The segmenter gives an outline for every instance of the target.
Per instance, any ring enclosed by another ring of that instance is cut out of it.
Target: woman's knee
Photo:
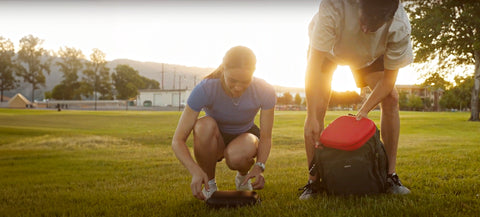
[[[212,117],[206,116],[197,120],[193,129],[194,133],[194,136],[212,136],[216,134],[218,130],[218,127],[216,122]]]
[[[239,170],[248,160],[249,159],[245,156],[240,154],[241,153],[237,153],[235,154],[229,154],[228,157],[225,153],[225,161],[229,169],[234,170]]]
[[[215,120],[212,118],[207,116],[201,118],[197,120],[193,129],[193,133],[194,147],[195,152],[203,152],[212,154],[216,156],[222,156],[223,150],[221,142],[221,138],[219,130]]]
[[[255,136],[251,134],[246,134],[248,135],[243,135],[238,137],[230,143],[227,147],[224,152],[226,163],[229,168],[234,170],[243,169],[242,167],[253,164],[255,155],[257,154],[257,146],[258,140]]]
[[[225,157],[226,163],[229,169],[234,170],[244,170],[249,168],[254,162],[254,156],[251,156],[244,153],[230,153],[232,154],[225,155]]]

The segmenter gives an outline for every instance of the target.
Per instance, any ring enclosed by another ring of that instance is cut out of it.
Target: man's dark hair
[[[395,13],[399,5],[399,0],[361,0],[359,1],[360,5],[360,9],[361,9],[363,14],[365,14],[367,18],[366,21],[367,21],[367,25],[370,24],[375,24],[381,22],[386,22],[392,19],[393,19]]]

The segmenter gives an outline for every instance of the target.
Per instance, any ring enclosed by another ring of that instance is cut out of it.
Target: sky
[[[162,0],[158,1],[96,0],[58,0],[42,1],[24,0],[8,1],[0,0],[0,35],[11,40],[18,47],[18,43],[21,38],[30,34],[44,40],[43,47],[57,52],[61,47],[71,47],[82,50],[86,58],[92,53],[92,49],[97,48],[104,52],[107,60],[128,59],[146,62],[156,62],[191,66],[216,68],[229,48],[239,45],[247,46],[253,50],[257,57],[257,68],[255,75],[272,84],[293,87],[304,87],[304,83],[308,42],[307,27],[312,17],[318,9],[320,0],[247,0],[240,1],[230,0]],[[338,67],[334,75],[332,87],[337,91],[358,90],[348,67]],[[400,70],[397,84],[410,84],[417,83],[418,73],[413,71],[410,66]]]

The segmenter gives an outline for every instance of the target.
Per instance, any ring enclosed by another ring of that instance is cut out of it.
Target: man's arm
[[[331,87],[331,83],[333,72],[336,68],[336,64],[329,64],[327,57],[327,53],[310,48],[308,56],[307,66],[305,80],[305,85],[307,108],[307,116],[304,128],[304,136],[308,163],[313,159],[314,146],[318,145],[320,134],[324,126],[324,119],[326,111],[327,110],[330,97]]]
[[[360,119],[364,117],[366,118],[367,117],[369,112],[379,104],[387,95],[391,93],[395,85],[397,77],[398,72],[398,68],[397,70],[389,70],[385,69],[383,77],[377,83],[372,92],[360,109],[357,115],[357,119]]]

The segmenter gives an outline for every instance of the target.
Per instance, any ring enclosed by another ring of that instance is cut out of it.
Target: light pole
[[[161,83],[161,88],[162,90],[165,89],[164,86],[164,63],[162,63],[162,74],[161,78],[162,76]]]
[[[179,93],[179,100],[178,104],[179,102],[178,107],[179,111],[181,111],[181,81],[183,76],[181,75],[179,75],[179,85],[178,89]]]
[[[93,93],[94,97],[94,109],[96,112],[97,108],[97,98],[96,94],[97,78],[97,70],[95,70],[94,83],[94,89]]]

